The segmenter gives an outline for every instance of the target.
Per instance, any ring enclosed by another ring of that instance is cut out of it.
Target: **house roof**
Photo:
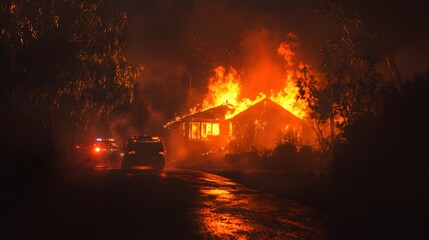
[[[230,121],[240,121],[244,120],[248,121],[252,119],[264,119],[273,120],[273,118],[287,122],[290,124],[302,124],[303,122],[302,120],[281,106],[270,99],[266,98],[251,106],[247,109],[233,117]]]
[[[205,110],[188,116],[182,119],[190,119],[188,118],[195,119],[209,119],[224,120],[227,112],[232,110],[233,109],[231,105],[224,104],[222,105]]]
[[[233,109],[232,105],[228,104],[224,104],[219,106],[207,109],[203,111],[195,113],[195,114],[186,115],[178,118],[164,125],[165,128],[169,128],[174,125],[178,123],[186,121],[199,120],[217,120],[221,121],[225,120],[225,116],[227,112],[232,110]]]
[[[270,99],[269,98],[265,98],[228,120],[229,121],[237,122],[242,121],[253,121],[256,119],[265,119],[270,121],[274,121],[274,120],[294,125],[298,125],[303,124],[302,120],[281,106]],[[193,121],[197,120],[204,121],[211,121],[215,120],[220,121],[224,121],[226,113],[230,111],[234,110],[233,106],[229,104],[224,104],[216,107],[210,108],[203,111],[192,114],[179,117],[172,121],[171,121],[164,125],[165,128],[170,128],[174,125],[186,121]]]

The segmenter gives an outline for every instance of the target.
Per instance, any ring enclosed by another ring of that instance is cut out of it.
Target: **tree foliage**
[[[427,222],[428,212],[426,190],[429,185],[429,164],[425,157],[427,153],[427,144],[429,113],[427,108],[422,108],[422,104],[429,101],[427,92],[429,91],[429,73],[403,85],[403,94],[396,92],[385,94],[386,102],[385,111],[378,115],[370,114],[362,115],[344,130],[344,134],[348,141],[340,144],[336,147],[337,151],[333,162],[331,171],[333,195],[331,205],[336,206],[331,209],[335,222],[338,239],[349,239],[353,236],[359,240],[377,232],[377,238],[386,239],[394,239],[413,238],[427,236],[427,232],[421,230]],[[357,231],[364,236],[356,235]]]
[[[126,30],[127,15],[115,5],[113,1],[97,1],[45,0],[19,1],[7,0],[0,3],[0,59],[1,97],[4,104],[13,106],[24,113],[34,111],[41,114],[43,118],[50,118],[53,113],[63,114],[73,118],[76,123],[86,119],[92,114],[109,113],[114,107],[133,100],[133,79],[137,77],[139,69],[128,63],[125,57],[125,53],[128,44],[125,36]]]
[[[365,23],[366,18],[364,5],[354,1],[336,1],[322,1],[321,14],[333,17],[341,28],[342,32],[332,39],[326,40],[320,48],[320,54],[322,59],[319,69],[319,74],[316,78],[309,68],[304,68],[302,76],[297,82],[300,89],[300,97],[308,101],[311,112],[310,116],[317,122],[319,136],[325,145],[331,145],[337,136],[350,124],[359,117],[367,113],[380,113],[384,104],[381,96],[383,91],[389,91],[390,85],[383,81],[382,77],[376,70],[376,65],[383,57],[383,51],[374,28],[369,28]],[[323,134],[322,125],[329,125],[330,134]],[[332,136],[329,140],[326,135]]]

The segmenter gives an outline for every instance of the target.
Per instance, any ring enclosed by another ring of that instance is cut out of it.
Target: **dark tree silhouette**
[[[298,81],[302,97],[308,100],[312,113],[312,117],[317,120],[318,125],[325,125],[325,127],[317,129],[323,144],[332,147],[331,143],[334,141],[335,129],[339,132],[361,115],[369,112],[378,113],[384,104],[379,97],[386,88],[396,89],[401,92],[402,82],[400,70],[396,64],[392,53],[398,48],[415,38],[424,34],[427,23],[422,3],[410,3],[406,2],[396,3],[384,0],[365,2],[353,0],[321,0],[318,10],[321,16],[329,18],[336,22],[339,30],[337,35],[332,39],[327,40],[321,47],[321,61],[319,79],[312,76],[308,69],[304,70],[306,75]],[[382,78],[377,71],[376,64],[384,63],[391,72],[390,77]],[[319,129],[326,129],[326,125],[330,130],[329,134]]]
[[[424,230],[428,220],[429,209],[427,205],[428,198],[426,192],[429,186],[429,164],[427,160],[427,147],[429,112],[424,103],[429,102],[428,94],[429,88],[429,73],[424,77],[419,77],[416,81],[405,84],[402,88],[403,94],[391,94],[385,95],[388,104],[382,114],[378,116],[371,114],[363,115],[351,125],[346,128],[343,137],[348,141],[339,145],[332,168],[333,192],[332,211],[336,220],[337,237],[341,239],[402,239],[406,238],[413,239],[424,236],[428,237],[428,233]]]
[[[107,114],[117,106],[132,102],[134,85],[133,79],[137,77],[140,70],[127,62],[125,55],[127,48],[126,29],[127,15],[115,5],[114,1],[101,1],[38,0],[34,1],[3,1],[0,5],[0,72],[1,86],[0,95],[4,117],[2,125],[4,131],[14,137],[13,141],[4,141],[11,145],[8,152],[27,152],[35,158],[42,150],[52,148],[52,131],[57,123],[53,120],[66,119],[72,122],[75,127],[82,128],[87,124],[91,116]],[[41,159],[53,154],[42,154]],[[27,158],[24,153],[23,158]]]

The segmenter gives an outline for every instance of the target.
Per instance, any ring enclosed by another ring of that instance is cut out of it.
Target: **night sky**
[[[168,1],[127,1],[123,6],[129,12],[130,21],[129,32],[131,40],[130,60],[136,63],[142,63],[148,67],[150,71],[159,68],[169,69],[178,73],[182,71],[196,71],[192,67],[192,62],[204,61],[209,68],[219,65],[240,65],[245,51],[243,44],[246,40],[246,36],[257,31],[266,31],[271,44],[278,45],[290,31],[297,32],[306,54],[305,58],[312,60],[317,57],[317,49],[321,41],[335,33],[335,27],[327,20],[319,18],[314,9],[317,5],[317,1],[272,1],[268,4],[264,1]]]

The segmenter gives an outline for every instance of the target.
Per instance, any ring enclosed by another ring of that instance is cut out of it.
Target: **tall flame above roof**
[[[190,109],[190,113],[182,117],[175,118],[175,121],[180,121],[181,118],[216,107],[227,104],[231,106],[230,110],[226,112],[225,119],[230,119],[264,99],[268,98],[301,119],[307,117],[308,108],[307,102],[302,99],[298,99],[299,89],[295,84],[300,75],[300,70],[304,65],[301,63],[297,64],[295,50],[300,45],[297,36],[293,33],[289,33],[286,40],[278,45],[277,54],[283,61],[282,68],[279,74],[268,74],[265,76],[261,76],[260,84],[277,89],[270,89],[270,92],[252,92],[252,97],[243,96],[244,94],[242,90],[246,83],[246,78],[242,82],[242,77],[234,67],[217,66],[213,71],[213,75],[209,78],[207,91],[200,105]],[[266,79],[267,76],[278,76],[279,79]],[[268,67],[266,71],[273,71],[274,68]],[[277,84],[272,84],[273,82],[280,83],[281,87]],[[247,93],[249,93],[249,87],[246,87]],[[252,69],[247,69],[248,72],[252,72]],[[260,70],[262,66],[258,66],[257,69]]]
[[[297,98],[300,90],[296,86],[296,82],[299,75],[299,71],[302,64],[296,65],[296,55],[294,51],[299,45],[298,37],[293,33],[289,33],[286,40],[280,43],[277,49],[277,53],[284,61],[284,67],[281,79],[260,79],[261,83],[265,84],[269,86],[274,80],[282,82],[283,88],[277,89],[271,89],[271,92],[263,92],[255,93],[256,97],[250,98],[243,96],[241,89],[246,82],[241,80],[242,78],[236,69],[231,66],[227,69],[223,66],[216,67],[213,71],[213,75],[208,82],[208,91],[202,103],[202,110],[218,106],[226,103],[234,106],[233,110],[229,111],[225,117],[227,119],[231,118],[267,97],[298,117],[302,119],[307,115],[307,104],[305,100]]]
[[[240,94],[240,76],[234,68],[230,67],[229,71],[226,71],[225,67],[219,66],[214,69],[214,75],[209,79],[208,92],[205,96],[202,105],[203,109],[205,109],[221,105],[227,103],[235,106],[239,103],[238,99]]]

